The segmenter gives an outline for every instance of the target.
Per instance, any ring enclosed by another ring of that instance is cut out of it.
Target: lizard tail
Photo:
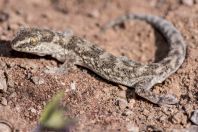
[[[134,14],[130,13],[119,17],[112,21],[110,21],[107,25],[106,24],[102,30],[106,30],[107,29],[118,25],[123,23],[124,21],[131,20],[135,19],[145,21],[150,24],[157,30],[158,30],[167,41],[170,48],[168,49],[170,49],[166,57],[161,60],[162,61],[157,62],[157,64],[161,64],[161,65],[166,67],[166,73],[165,73],[163,78],[166,78],[168,74],[169,75],[175,72],[180,66],[183,62],[185,58],[186,52],[186,43],[185,43],[181,34],[173,25],[173,24],[169,22],[161,17],[151,15],[139,14]],[[163,73],[162,74],[163,76]]]

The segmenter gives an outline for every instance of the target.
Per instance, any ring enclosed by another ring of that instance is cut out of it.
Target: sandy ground
[[[15,129],[22,131],[29,131],[34,128],[39,118],[41,111],[54,94],[61,90],[65,90],[65,95],[63,103],[66,108],[67,106],[66,115],[77,120],[76,124],[72,131],[171,131],[175,131],[191,129],[194,124],[190,121],[191,113],[198,108],[198,8],[198,4],[186,5],[188,4],[182,4],[177,0],[93,0],[19,0],[0,0],[0,7],[0,72],[2,85],[0,87],[0,99],[1,103],[0,108],[0,118],[9,121]],[[161,16],[172,22],[181,32],[187,44],[187,53],[185,61],[179,70],[168,78],[161,84],[157,85],[153,88],[154,92],[163,94],[170,93],[174,93],[180,100],[179,104],[159,107],[134,94],[134,91],[111,83],[101,78],[89,70],[80,67],[67,74],[49,74],[45,72],[45,68],[61,65],[57,61],[50,58],[43,58],[22,53],[12,51],[10,47],[10,42],[14,37],[17,31],[21,27],[33,27],[46,28],[58,31],[73,30],[74,33],[91,41],[117,56],[124,55],[136,61],[147,63],[158,61],[166,55],[168,48],[162,36],[146,23],[141,21],[134,21],[126,22],[124,27],[119,27],[115,29],[110,29],[104,33],[100,32],[102,25],[115,18],[127,12],[138,13],[146,13]],[[75,89],[71,89],[71,84],[75,84]]]

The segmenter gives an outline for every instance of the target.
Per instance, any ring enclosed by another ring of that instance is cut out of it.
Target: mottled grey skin
[[[178,69],[183,62],[185,57],[186,49],[186,45],[180,33],[172,24],[165,20],[159,17],[155,16],[146,15],[128,14],[120,17],[106,25],[105,29],[112,27],[125,21],[125,20],[136,19],[143,20],[149,23],[162,33],[162,35],[166,38],[169,45],[170,45],[170,49],[166,57],[162,60],[156,63],[147,64],[143,64],[135,62],[125,57],[116,57],[97,46],[93,43],[79,37],[65,33],[52,32],[52,31],[45,29],[28,28],[19,31],[18,35],[16,36],[12,42],[12,48],[17,51],[30,53],[35,54],[41,56],[50,55],[58,60],[62,62],[69,68],[75,65],[79,65],[87,68],[99,75],[103,78],[113,82],[127,86],[133,88],[135,88],[135,92],[140,96],[156,104],[162,105],[165,104],[174,104],[178,102],[175,96],[167,94],[168,95],[159,95],[152,93],[150,89],[156,84],[163,81]]]

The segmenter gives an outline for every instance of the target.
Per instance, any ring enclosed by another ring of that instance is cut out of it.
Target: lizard
[[[166,56],[160,61],[147,64],[143,64],[129,59],[126,57],[117,57],[107,52],[103,49],[96,45],[96,44],[85,39],[67,32],[64,33],[52,31],[48,29],[32,28],[28,28],[20,29],[17,34],[15,38],[11,41],[11,45],[12,49],[16,51],[34,54],[40,56],[44,56],[49,55],[54,58],[63,63],[67,69],[69,69],[75,66],[80,66],[89,69],[103,78],[111,82],[129,87],[130,88],[134,88],[136,94],[153,103],[158,105],[162,105],[169,104],[169,105],[178,103],[177,97],[173,94],[157,94],[152,92],[151,88],[157,83],[161,83],[172,74],[177,71],[183,62],[185,58],[186,50],[186,44],[180,32],[174,27],[172,23],[158,16],[142,14],[134,14],[130,13],[119,17],[111,21],[103,27],[105,30],[109,28],[113,27],[126,21],[135,19],[145,21],[150,24],[161,33],[166,40],[169,46],[169,50]]]

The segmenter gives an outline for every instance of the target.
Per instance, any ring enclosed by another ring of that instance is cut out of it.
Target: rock
[[[45,82],[43,78],[37,76],[33,76],[32,78],[31,76],[31,80],[34,84],[39,85],[44,84],[44,82]]]
[[[133,111],[132,111],[128,109],[127,109],[121,114],[124,116],[130,116],[134,114]]]
[[[94,18],[98,18],[100,16],[100,12],[98,10],[94,10],[90,12],[86,15],[89,17]]]
[[[193,111],[190,119],[194,124],[198,125],[198,109],[194,111]]]
[[[31,107],[28,109],[33,113],[37,113],[37,110],[35,108]]]
[[[14,92],[10,94],[9,99],[12,98],[14,98],[18,95],[16,94],[18,93]]]
[[[9,77],[8,78],[7,83],[8,87],[13,88],[14,88],[15,85],[13,79]]]
[[[129,109],[131,109],[131,111],[134,107],[135,103],[135,99],[130,99],[128,105]]]
[[[132,124],[127,124],[127,127],[126,125],[128,132],[139,132],[139,127],[137,127]]]
[[[123,91],[119,91],[118,96],[118,97],[126,99],[126,91],[122,90]]]
[[[70,85],[70,89],[74,91],[76,90],[76,82],[74,80]]]
[[[121,90],[126,91],[128,88],[127,87],[122,85],[118,85],[118,86]]]
[[[191,6],[194,4],[194,0],[181,0],[182,4],[186,5]]]
[[[3,97],[1,99],[1,104],[5,106],[8,104],[7,99]]]
[[[4,73],[4,71],[0,70],[0,91],[5,92],[7,91],[7,84],[6,79]]]
[[[179,112],[175,113],[172,119],[173,124],[174,123],[177,123],[186,124],[188,119],[187,120],[187,116],[181,111],[177,111]]]
[[[7,67],[6,63],[4,62],[0,62],[0,69],[6,69]]]
[[[2,11],[0,13],[0,22],[2,22],[8,20],[9,16],[8,13],[6,13]]]
[[[188,131],[189,132],[198,132],[198,126],[193,125],[191,126],[187,129]]]
[[[8,121],[1,121],[0,124],[0,132],[12,132],[13,130],[12,131],[12,126],[8,123],[6,122]]]
[[[23,63],[19,65],[19,67],[24,69],[25,70],[29,69],[29,66],[27,64],[23,64]]]
[[[198,132],[198,126],[193,125],[187,128],[181,129],[172,129],[169,131],[174,132]]]
[[[128,103],[125,99],[119,98],[117,98],[116,103],[122,111],[124,109],[127,107]]]
[[[9,63],[6,63],[6,66],[9,68],[11,68],[15,66],[16,64],[13,62]]]

